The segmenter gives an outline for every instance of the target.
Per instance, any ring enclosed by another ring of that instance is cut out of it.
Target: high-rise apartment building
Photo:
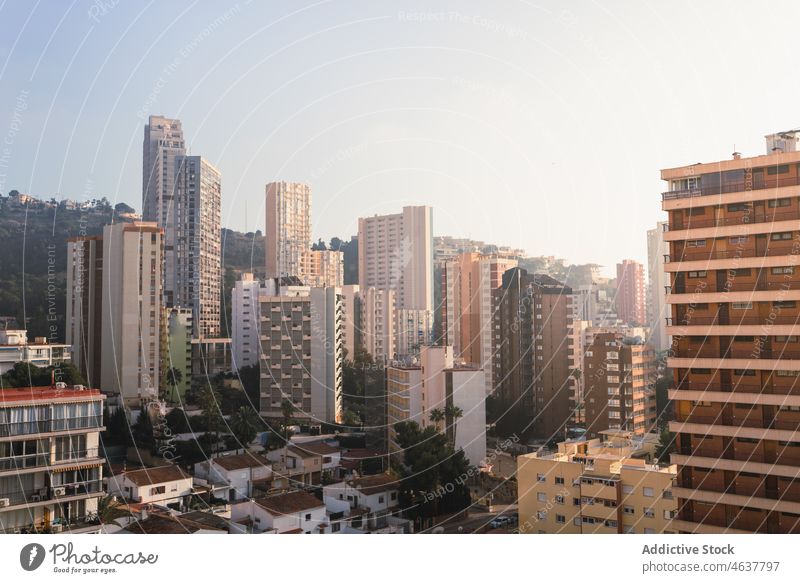
[[[260,310],[261,362],[261,414],[267,418],[283,419],[283,401],[289,401],[293,406],[293,417],[317,424],[325,422],[340,422],[342,413],[342,365],[344,354],[343,300],[340,288],[311,288],[293,285],[282,285],[286,281],[272,280],[268,289],[259,294]]]
[[[664,239],[664,233],[667,223],[659,222],[655,229],[647,231],[648,262],[647,315],[647,324],[650,328],[650,341],[657,350],[661,351],[669,349],[669,338],[666,332],[666,319],[669,315],[665,300],[666,296],[666,287],[665,256],[669,254],[669,245]]]
[[[402,213],[364,218],[359,218],[358,236],[359,284],[362,290],[370,287],[395,290],[397,309],[433,310],[433,265],[432,208],[425,206],[403,207]]]
[[[221,251],[221,173],[202,156],[187,156],[181,121],[151,115],[144,129],[143,152],[143,220],[153,222],[164,230],[163,294],[166,307],[190,307],[193,311],[194,336],[199,337],[217,337],[220,331]]]
[[[672,483],[676,474],[676,467],[653,464],[647,459],[653,455],[658,438],[655,434],[636,438],[625,432],[605,431],[599,438],[559,443],[557,452],[532,453],[519,456],[517,476],[520,534],[662,534],[675,532],[671,521],[677,509]]]
[[[515,432],[525,432],[543,440],[551,440],[565,435],[567,426],[572,416],[571,397],[570,338],[572,334],[572,289],[544,274],[529,274],[525,269],[515,268],[504,273],[501,287],[493,290],[494,312],[493,340],[494,366],[494,384],[501,403],[507,410],[508,421]]]
[[[79,369],[88,373],[89,382],[102,387],[105,392],[119,394],[125,403],[135,404],[144,399],[156,396],[161,382],[160,370],[163,314],[162,291],[163,231],[155,223],[135,222],[109,225],[104,228],[102,238],[73,238],[68,241],[67,294],[67,337],[76,342]]]
[[[783,533],[800,532],[800,491],[796,485],[800,470],[800,326],[800,273],[797,266],[800,208],[800,157],[793,132],[767,137],[767,155],[744,158],[736,152],[732,159],[661,170],[669,189],[662,194],[662,209],[668,213],[668,230],[663,234],[671,249],[665,267],[670,279],[666,301],[672,312],[667,331],[673,338],[668,367],[674,372],[675,388],[668,393],[675,405],[675,421],[670,422],[670,430],[677,433],[677,450],[671,460],[679,465],[675,491],[679,516],[674,522],[675,531],[707,533],[736,532]]]
[[[646,290],[643,264],[627,259],[618,264],[616,268],[617,273],[616,308],[617,316],[626,324],[646,324]]]
[[[162,116],[150,116],[147,124],[144,128],[143,153],[142,208],[142,220],[156,223],[164,230],[165,280],[164,296],[167,307],[175,305],[174,294],[174,286],[176,235],[181,226],[177,221],[176,182],[179,172],[179,158],[186,154],[185,141],[180,120],[167,118]]]
[[[98,533],[102,529],[97,517],[99,500],[105,496],[102,479],[102,468],[105,461],[99,448],[100,431],[103,426],[103,403],[106,398],[98,389],[58,384],[48,387],[0,388],[0,533]]]
[[[200,156],[179,156],[176,161],[178,170],[174,203],[176,210],[175,246],[172,252],[174,269],[166,272],[165,284],[172,290],[173,306],[191,307],[193,311],[194,337],[211,338],[219,336],[220,330],[222,277],[221,272],[221,173],[210,163]]]
[[[311,188],[307,184],[292,182],[274,182],[266,184],[266,225],[265,236],[266,270],[267,277],[300,276],[302,272],[303,256],[311,247]]]
[[[68,239],[67,254],[66,325],[66,343],[72,346],[72,361],[90,387],[100,386],[101,381],[102,343],[102,298],[103,246],[102,235],[92,237],[77,237]]]
[[[586,349],[584,356],[585,391],[584,396],[586,429],[588,438],[595,438],[608,429],[628,431],[633,435],[642,435],[656,430],[656,398],[655,394],[656,364],[655,352],[652,346],[636,338],[630,338],[618,333],[601,333],[595,335],[593,341]]]
[[[307,249],[301,256],[301,266],[298,276],[308,285],[312,287],[342,287],[344,283],[344,253],[340,251],[326,250],[315,250]]]
[[[494,255],[487,255],[472,252],[461,254],[445,262],[442,272],[442,326],[444,343],[453,346],[456,357],[479,367],[484,371],[486,394],[493,392],[492,376],[492,339],[493,331],[492,290],[501,286],[503,273],[517,266],[517,260]]]
[[[261,288],[261,282],[250,273],[243,273],[240,279],[236,282],[231,294],[232,342],[232,352],[233,368],[236,372],[241,367],[258,365],[259,360],[260,338],[260,310],[259,295]]]
[[[104,227],[103,233],[102,340],[101,385],[104,392],[120,394],[124,402],[136,403],[157,396],[161,380],[160,363],[161,324],[163,314],[161,268],[163,257],[163,230],[153,223],[118,223]]]
[[[361,314],[361,298],[360,289],[357,284],[342,285],[343,307],[344,333],[344,345],[348,359],[353,361],[356,351],[356,349],[363,344]]]
[[[396,354],[395,344],[396,340],[395,321],[396,310],[394,290],[386,290],[374,288],[368,288],[359,293],[361,335],[361,339],[364,348],[376,362],[386,363],[395,358]]]

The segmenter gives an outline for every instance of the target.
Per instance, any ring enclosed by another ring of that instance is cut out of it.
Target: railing
[[[39,501],[54,500],[86,494],[102,492],[102,483],[99,481],[59,486],[54,486],[47,488],[23,490],[15,490],[4,492],[0,492],[0,500],[8,499],[11,506],[33,503]],[[56,496],[55,491],[62,488],[64,489],[64,494]]]
[[[793,254],[793,249],[790,245],[785,248],[770,247],[760,252],[754,249],[733,249],[713,251],[685,251],[681,254],[673,254],[665,255],[666,262],[695,261],[758,257],[775,257]]]
[[[751,213],[747,215],[740,216],[722,217],[707,219],[698,219],[690,218],[684,222],[677,224],[669,225],[665,223],[664,227],[664,231],[676,231],[708,227],[715,227],[745,225],[800,219],[800,210],[775,212],[756,217]]]
[[[5,437],[62,431],[77,429],[98,428],[102,427],[102,417],[87,417],[64,419],[55,419],[23,422],[19,422],[0,424],[0,437]]]
[[[800,185],[800,176],[792,176],[783,178],[771,178],[760,184],[750,183],[743,181],[711,186],[697,188],[662,192],[662,201],[670,200],[736,192],[743,192],[747,190],[760,190]]]
[[[721,282],[719,286],[705,280],[698,280],[706,285],[701,287],[694,283],[691,279],[689,284],[684,283],[680,283],[670,286],[665,286],[665,291],[667,295],[674,294],[683,294],[698,295],[697,303],[702,302],[702,295],[708,293],[720,293],[742,291],[752,292],[753,291],[769,291],[778,290],[789,291],[800,290],[800,281],[791,281],[781,280],[775,281],[741,282],[727,281]]]
[[[667,326],[719,325],[737,326],[746,325],[796,324],[800,324],[800,314],[796,315],[778,315],[731,317],[725,318],[718,314],[714,316],[698,316],[690,315],[678,318],[677,323],[673,324],[673,318],[669,317],[665,318]]]

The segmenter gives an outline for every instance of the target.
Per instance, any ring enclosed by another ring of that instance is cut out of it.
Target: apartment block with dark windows
[[[767,155],[745,158],[735,152],[733,159],[661,170],[661,176],[668,186],[661,203],[669,218],[664,238],[670,246],[665,265],[669,281],[666,298],[670,313],[666,331],[673,339],[668,366],[675,373],[675,388],[668,393],[674,402],[676,419],[669,426],[678,436],[673,462],[679,465],[674,495],[679,499],[676,531],[708,533],[731,532],[785,533],[800,532],[800,272],[800,152],[796,151],[797,138],[792,132],[767,136]]]
[[[506,433],[525,433],[541,440],[550,441],[564,438],[572,413],[570,374],[571,368],[572,289],[544,274],[530,274],[524,269],[514,268],[504,272],[501,286],[493,291],[493,384],[496,388],[495,395],[504,411],[503,418],[497,425]]]
[[[584,368],[586,393],[584,397],[586,430],[589,438],[599,437],[602,432],[610,429],[627,431],[634,435],[641,435],[655,430],[656,421],[656,398],[655,393],[656,361],[654,348],[650,345],[618,333],[602,333],[595,336],[584,357]]]

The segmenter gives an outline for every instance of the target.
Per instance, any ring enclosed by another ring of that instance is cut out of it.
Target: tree
[[[151,418],[147,407],[143,406],[140,411],[138,418],[132,429],[133,441],[136,446],[152,452],[155,448],[155,442],[154,431]]]
[[[458,420],[463,416],[463,409],[452,404],[448,404],[445,408],[444,415],[447,420],[446,422],[450,435],[450,441],[454,448],[455,447],[456,439],[456,433]]]
[[[411,516],[426,518],[442,513],[456,512],[467,508],[470,504],[469,489],[463,477],[469,474],[470,465],[461,450],[456,452],[445,436],[440,433],[432,425],[422,430],[416,422],[401,422],[394,425],[397,443],[403,451],[403,462],[397,469],[401,477],[401,504],[408,509]]]
[[[229,424],[230,429],[239,444],[246,448],[255,438],[262,423],[261,417],[251,408],[242,406],[231,417]]]
[[[283,422],[282,427],[284,440],[288,442],[291,435],[290,430],[294,407],[293,403],[288,399],[284,399],[281,404],[281,409],[283,417]]]
[[[165,384],[171,388],[168,400],[176,400],[177,394],[177,386],[181,383],[183,376],[182,372],[177,367],[169,367],[165,372]]]
[[[109,524],[118,518],[130,516],[130,512],[125,505],[117,501],[114,496],[106,495],[98,501],[98,508],[97,512],[98,518],[101,524]]]
[[[361,418],[358,413],[352,410],[348,409],[344,411],[342,422],[343,425],[354,428],[359,427],[362,423]]]
[[[444,420],[445,416],[444,411],[438,408],[434,408],[436,409],[431,410],[429,417],[430,421],[435,424],[437,430],[440,430],[440,423]]]
[[[220,407],[220,397],[216,388],[210,384],[205,384],[200,389],[197,397],[198,403],[203,412],[203,416],[207,431],[213,436],[212,449],[215,448],[224,422]]]
[[[666,427],[662,429],[659,438],[659,442],[656,448],[654,455],[657,461],[662,463],[669,462],[670,454],[676,451],[676,434],[670,431]]]
[[[117,408],[113,413],[109,415],[106,409],[105,420],[106,430],[102,433],[103,444],[107,446],[110,445],[124,445],[129,446],[133,444],[131,429],[129,425],[127,416],[123,408]]]

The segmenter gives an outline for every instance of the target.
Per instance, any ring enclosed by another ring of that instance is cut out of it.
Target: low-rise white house
[[[354,533],[409,533],[414,531],[410,521],[398,517],[400,483],[396,477],[389,474],[381,474],[350,479],[323,487],[323,497],[331,524],[331,532]]]
[[[271,462],[262,456],[248,453],[217,457],[195,464],[194,474],[195,480],[211,488],[213,496],[232,502],[253,497],[253,484],[270,482],[273,474]]]
[[[193,479],[179,467],[175,465],[167,465],[153,468],[144,468],[120,473],[107,478],[107,492],[111,495],[121,496],[129,502],[140,503],[148,503],[172,507],[178,509],[184,506],[193,490]]]
[[[231,520],[248,528],[249,532],[258,533],[297,534],[303,533],[307,534],[324,533],[329,532],[329,526],[324,503],[311,494],[302,491],[289,492],[242,502],[232,505],[231,512]]]
[[[341,449],[319,441],[318,442],[296,443],[272,451],[267,454],[268,459],[274,463],[273,468],[276,474],[288,477],[290,482],[297,486],[308,485],[320,485],[324,473],[333,478],[340,477],[341,467]]]

